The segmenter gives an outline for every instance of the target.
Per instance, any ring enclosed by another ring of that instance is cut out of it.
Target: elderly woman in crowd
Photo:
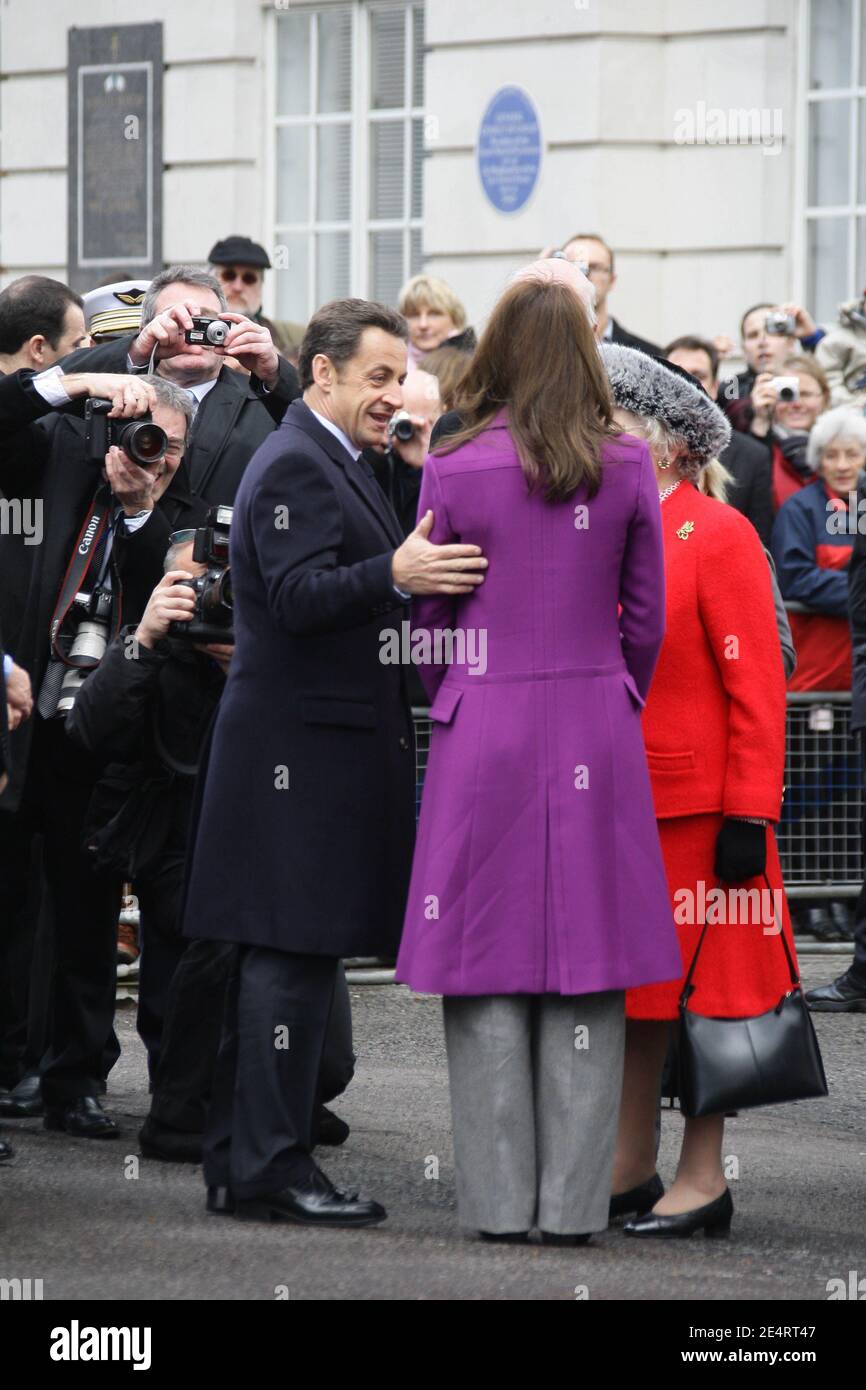
[[[432,698],[433,735],[397,977],[418,991],[443,995],[460,1221],[489,1237],[520,1241],[536,1226],[546,1241],[581,1243],[606,1226],[622,1072],[625,988],[678,975],[681,962],[658,843],[639,718],[662,638],[664,609],[660,517],[651,458],[643,442],[621,437],[612,420],[609,388],[590,324],[590,282],[565,260],[546,260],[521,273],[495,307],[460,391],[460,427],[425,464],[419,512],[433,515],[432,540],[471,535],[490,562],[484,583],[467,599],[423,599],[415,609],[416,630],[432,640],[423,674]],[[434,643],[445,630],[455,634],[451,664]]]
[[[418,366],[422,357],[444,344],[465,351],[474,349],[476,339],[473,329],[467,325],[466,309],[446,281],[422,274],[411,278],[401,289],[397,306],[408,322],[410,334],[408,354],[410,368]]]
[[[656,1170],[656,1123],[661,1073],[685,974],[705,920],[700,904],[721,884],[763,888],[763,871],[783,903],[781,870],[772,827],[780,814],[785,744],[785,684],[768,561],[753,527],[739,512],[699,490],[700,475],[727,441],[729,427],[718,408],[696,384],[633,349],[603,346],[620,428],[648,443],[653,458],[665,551],[666,633],[642,722],[663,856],[680,939],[683,963],[674,980],[629,991],[622,1110],[610,1216],[632,1216],[624,1230],[642,1238],[728,1233],[734,1206],[722,1170],[723,1115],[687,1119],[676,1179],[666,1193]],[[708,1017],[748,1017],[771,1009],[790,987],[784,951],[770,921],[741,921],[743,896],[726,894],[733,903],[725,924],[709,931],[695,976],[694,1011]],[[638,894],[631,907],[641,919],[642,899]],[[784,910],[784,929],[790,942],[790,923]]]

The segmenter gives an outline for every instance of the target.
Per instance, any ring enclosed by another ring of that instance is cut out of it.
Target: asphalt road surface
[[[829,1279],[866,1278],[866,1014],[816,1017],[831,1089],[829,1099],[749,1113],[728,1123],[726,1145],[736,1212],[730,1241],[632,1242],[614,1227],[584,1249],[492,1246],[459,1229],[455,1204],[447,1084],[439,1002],[391,985],[352,988],[358,1065],[353,1085],[334,1107],[353,1127],[345,1147],[318,1151],[324,1168],[340,1186],[352,1183],[386,1205],[390,1219],[373,1230],[321,1232],[291,1226],[248,1224],[204,1213],[201,1169],[137,1158],[136,1132],[148,1106],[144,1059],[130,1006],[117,1013],[123,1054],[110,1079],[109,1105],[122,1126],[120,1142],[86,1141],[44,1131],[39,1120],[7,1123],[4,1130],[16,1145],[16,1159],[0,1168],[0,1278],[42,1278],[44,1299],[437,1300],[712,1299],[827,1300]],[[660,1171],[668,1181],[673,1174],[682,1121],[676,1112],[664,1114]],[[839,956],[804,961],[805,984],[831,979],[841,967]]]

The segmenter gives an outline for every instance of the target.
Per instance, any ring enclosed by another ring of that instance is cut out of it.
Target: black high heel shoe
[[[644,1215],[626,1222],[623,1227],[624,1235],[640,1237],[687,1238],[702,1228],[706,1237],[728,1237],[734,1209],[730,1191],[726,1189],[725,1193],[710,1203],[686,1213],[663,1215],[649,1211]]]
[[[649,1210],[664,1194],[664,1187],[661,1179],[656,1172],[651,1179],[625,1192],[611,1197],[609,1208],[609,1221],[634,1213],[639,1217]]]

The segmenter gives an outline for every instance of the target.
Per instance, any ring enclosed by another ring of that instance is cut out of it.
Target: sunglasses
[[[239,278],[245,285],[250,286],[259,283],[261,277],[259,272],[252,270],[237,271],[234,267],[224,267],[219,270],[219,278],[225,283],[230,283]]]
[[[196,528],[188,528],[172,532],[169,537],[169,546],[184,545],[195,539],[196,533]]]

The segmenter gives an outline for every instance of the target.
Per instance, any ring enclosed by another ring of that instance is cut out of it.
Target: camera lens
[[[223,345],[229,333],[230,325],[224,321],[218,320],[214,320],[209,323],[205,333],[208,343],[213,346],[219,346]]]
[[[779,392],[779,399],[783,401],[790,401],[795,398],[795,394],[792,388],[788,387],[782,387]]]
[[[414,426],[411,420],[405,417],[397,420],[394,426],[394,435],[402,442],[408,442],[413,438],[414,432]]]
[[[168,437],[163,429],[151,422],[137,423],[133,421],[123,427],[120,432],[119,444],[136,462],[145,465],[152,464],[164,457],[168,448]]]

